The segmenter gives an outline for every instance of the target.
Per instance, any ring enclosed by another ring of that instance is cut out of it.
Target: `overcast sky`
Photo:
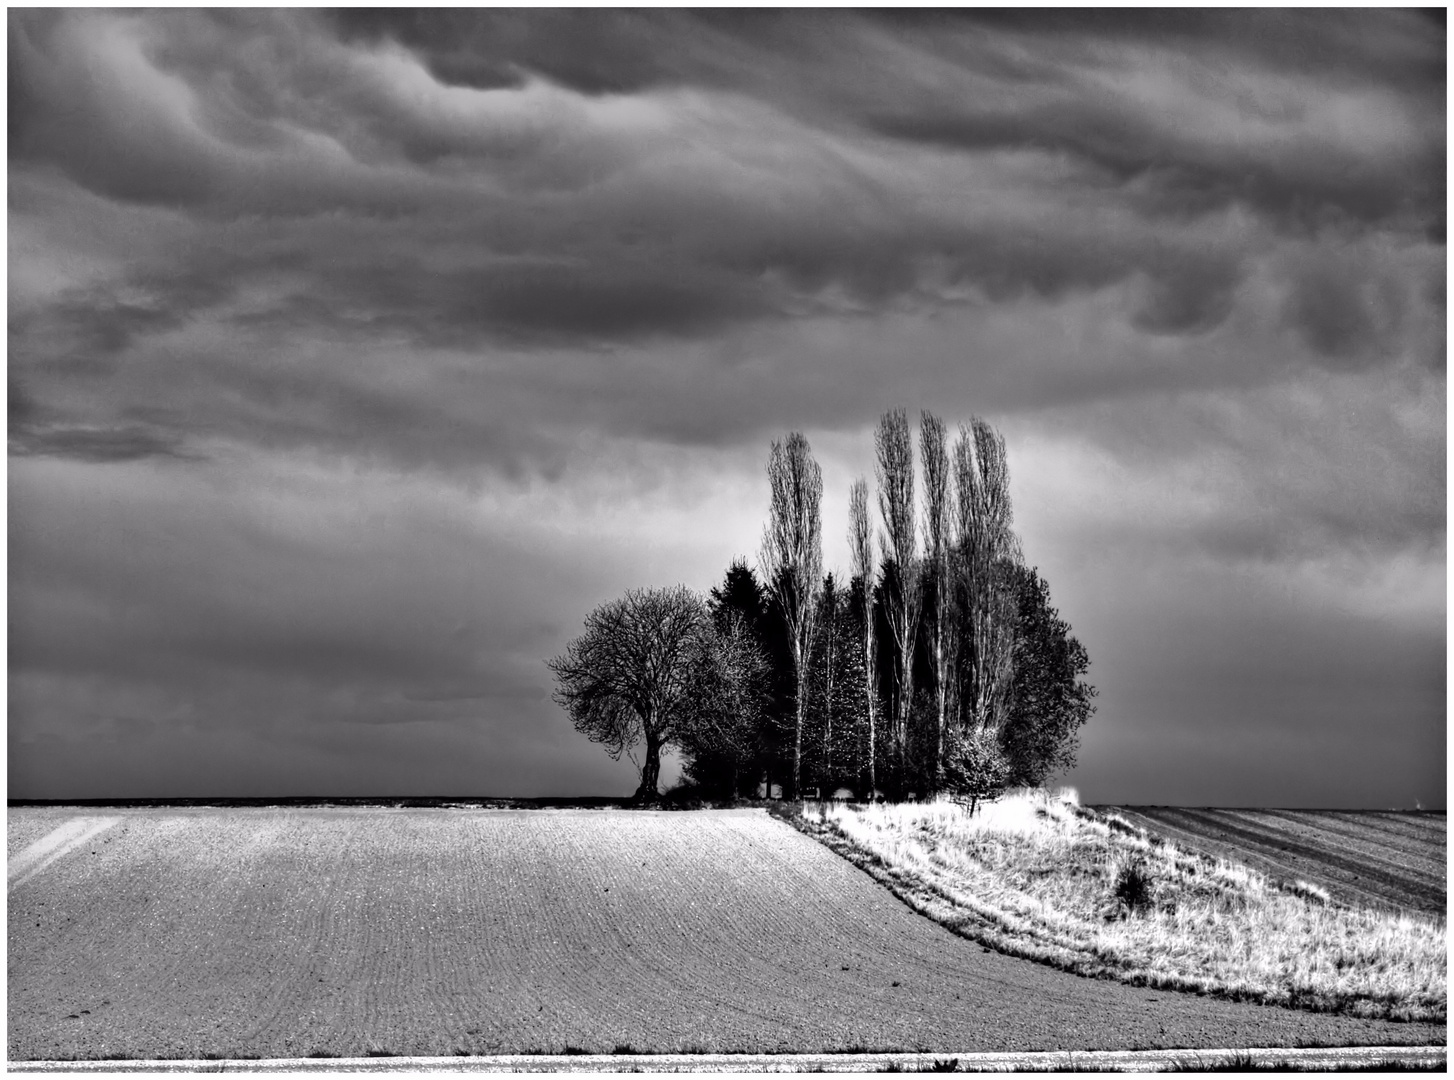
[[[630,794],[636,777],[570,728],[545,669],[594,606],[638,585],[713,586],[735,556],[755,558],[767,506],[768,442],[801,429],[824,470],[824,563],[845,570],[848,488],[873,470],[871,429],[886,408],[931,409],[953,426],[980,414],[1005,434],[1022,548],[1089,652],[1099,696],[1071,781],[1087,802],[1379,807],[1443,806],[1446,786],[1445,31],[1441,14],[1386,10],[872,15],[867,13],[9,11],[9,796]]]

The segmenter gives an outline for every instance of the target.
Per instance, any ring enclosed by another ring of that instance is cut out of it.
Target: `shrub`
[[[1152,885],[1150,876],[1143,862],[1138,860],[1129,862],[1122,867],[1117,875],[1114,888],[1114,896],[1126,911],[1137,913],[1149,910],[1153,905]]]

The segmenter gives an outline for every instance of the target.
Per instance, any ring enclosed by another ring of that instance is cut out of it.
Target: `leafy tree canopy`
[[[1018,622],[1015,649],[1014,679],[1009,717],[1000,737],[1010,764],[1010,784],[1041,785],[1052,775],[1074,767],[1079,731],[1093,713],[1096,688],[1078,678],[1089,670],[1089,657],[1083,645],[1070,633],[1071,629],[1051,604],[1048,584],[1035,569],[1017,568],[1014,588]]]

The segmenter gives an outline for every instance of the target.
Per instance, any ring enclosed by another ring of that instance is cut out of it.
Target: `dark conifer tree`
[[[760,782],[783,784],[790,774],[791,733],[794,716],[796,687],[790,639],[775,602],[744,558],[734,559],[721,584],[712,588],[707,603],[720,630],[731,612],[741,615],[767,660],[767,697],[749,754],[735,770],[742,789],[732,794],[752,794]],[[684,770],[690,780],[714,792],[724,787],[734,764],[707,752],[699,761],[689,762]]]
[[[865,616],[864,579],[855,575],[850,581],[846,603],[847,632],[854,644],[853,676],[855,683],[854,693],[847,703],[848,714],[844,732],[842,785],[847,787],[864,800],[869,799],[876,780],[875,772],[869,766],[881,742],[875,730],[877,717],[884,714],[878,679],[870,680],[863,648],[865,637],[863,625]],[[870,593],[867,610],[873,612],[873,598]],[[874,714],[870,712],[870,694],[872,692]]]
[[[859,774],[863,753],[860,743],[866,744],[868,716],[863,663],[861,617],[849,606],[856,601],[861,612],[861,590],[844,589],[830,573],[825,580],[820,600],[818,630],[810,670],[809,724],[805,744],[805,785],[818,788],[826,795],[845,785],[856,792],[862,789]]]
[[[880,716],[893,716],[893,704],[897,681],[895,669],[899,658],[898,647],[894,640],[889,611],[891,599],[883,579],[890,573],[892,564],[884,564],[873,590],[873,609],[875,624],[876,673],[878,677],[878,701],[881,707]],[[892,797],[903,790],[899,754],[890,733],[885,733],[876,744],[876,772],[879,789]]]

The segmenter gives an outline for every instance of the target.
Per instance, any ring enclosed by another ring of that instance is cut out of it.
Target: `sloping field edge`
[[[1184,848],[1245,863],[1274,879],[1288,882],[1295,874],[1321,884],[1342,902],[1390,911],[1442,916],[1447,911],[1447,895],[1442,875],[1436,880],[1424,878],[1346,859],[1292,834],[1286,844],[1276,828],[1260,822],[1243,822],[1254,828],[1227,829],[1219,811],[1196,808],[1142,808],[1120,807],[1112,811],[1137,825],[1173,841]],[[1293,869],[1287,862],[1289,852],[1311,859],[1314,864]],[[1212,829],[1198,828],[1198,822],[1211,825]]]
[[[1447,1014],[1419,1015],[1401,1014],[1389,1007],[1390,1003],[1360,1000],[1350,1005],[1314,994],[1298,993],[1273,994],[1245,988],[1229,987],[1215,980],[1200,983],[1172,974],[1123,967],[1047,942],[1027,942],[1003,924],[994,911],[974,910],[952,900],[937,888],[894,869],[876,855],[861,848],[830,823],[816,823],[790,813],[774,814],[864,871],[912,909],[962,937],[1005,954],[1043,964],[1076,975],[1165,990],[1209,996],[1225,1000],[1399,1022],[1446,1022]]]
[[[1336,851],[1307,841],[1295,834],[1245,819],[1228,820],[1218,815],[1242,811],[1217,808],[1106,806],[1099,811],[1118,815],[1153,834],[1213,857],[1233,858],[1255,868],[1275,880],[1288,881],[1299,875],[1315,879],[1351,902],[1384,909],[1438,915],[1446,909],[1447,897],[1419,878],[1375,865],[1345,858]],[[1378,888],[1368,888],[1369,878],[1408,896],[1431,901],[1410,903],[1390,898]],[[1317,865],[1294,872],[1284,860],[1289,851],[1313,858]],[[1190,827],[1196,822],[1206,823],[1223,835]],[[1270,810],[1258,812],[1285,815],[1285,811]]]
[[[1298,1071],[1403,1068],[1439,1070],[1447,1067],[1447,1046],[1219,1049],[1213,1050],[1164,1049],[1121,1051],[1075,1051],[765,1055],[514,1055],[479,1057],[396,1057],[194,1060],[190,1059],[8,1062],[8,1072],[117,1073],[121,1072],[196,1073],[244,1072],[523,1073],[707,1072],[714,1073],[887,1072],[891,1071],[1032,1072],[1038,1071],[1141,1072],[1180,1070],[1293,1068]]]

